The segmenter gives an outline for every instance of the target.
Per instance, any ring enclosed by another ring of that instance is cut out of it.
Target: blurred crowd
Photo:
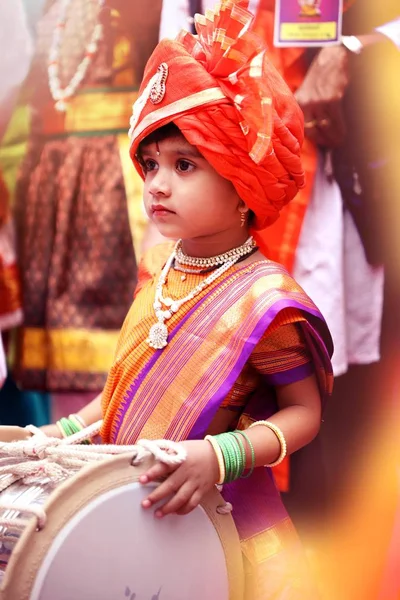
[[[42,425],[81,408],[103,389],[118,333],[133,298],[138,263],[145,248],[158,241],[141,205],[141,181],[129,160],[127,128],[146,61],[160,37],[173,37],[183,28],[192,29],[194,14],[213,7],[215,0],[107,0],[15,0],[0,3],[0,298],[0,424]],[[387,580],[395,577],[393,563],[400,532],[395,540],[398,460],[396,438],[400,328],[398,302],[400,248],[398,230],[400,99],[400,7],[398,1],[343,0],[343,44],[320,48],[276,48],[273,43],[275,0],[252,0],[248,3],[255,16],[257,32],[265,39],[271,59],[291,87],[305,115],[305,139],[303,154],[308,184],[284,210],[278,222],[263,232],[272,259],[283,264],[320,308],[332,332],[335,348],[333,363],[336,380],[333,397],[326,409],[320,435],[277,474],[289,510],[310,547],[321,532],[332,536],[342,588],[332,598],[395,600],[400,594]],[[358,517],[374,541],[376,552],[370,577],[361,576],[362,536],[356,525]],[[342,537],[360,545],[347,554],[332,532],[336,523]],[[347,561],[355,567],[348,574]],[[378,485],[383,495],[374,495]],[[380,515],[379,527],[372,523]]]

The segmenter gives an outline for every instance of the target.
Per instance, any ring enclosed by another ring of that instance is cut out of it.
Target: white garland
[[[66,101],[73,96],[86,75],[87,71],[92,60],[98,49],[98,44],[103,35],[103,27],[101,23],[96,24],[89,43],[87,44],[84,58],[78,66],[75,73],[66,87],[62,90],[59,75],[59,67],[60,49],[66,24],[66,16],[71,0],[62,0],[59,20],[55,28],[49,55],[48,72],[49,86],[51,94],[55,102],[56,109],[62,112],[66,110]],[[105,4],[105,0],[98,0],[100,11]]]

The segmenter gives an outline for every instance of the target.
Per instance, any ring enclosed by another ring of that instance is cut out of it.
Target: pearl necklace
[[[234,258],[240,258],[246,255],[255,248],[256,244],[252,236],[250,236],[243,245],[232,249],[222,254],[211,257],[205,258],[192,257],[187,255],[183,252],[181,240],[178,243],[175,251],[176,255],[176,260],[179,264],[203,268],[214,267],[222,264]]]
[[[175,260],[173,264],[173,269],[182,273],[181,278],[182,281],[186,281],[187,277],[186,275],[189,274],[200,275],[204,273],[204,269],[192,269],[186,268],[179,264],[175,258]],[[208,272],[208,270],[205,271]]]
[[[61,7],[60,16],[54,31],[52,42],[49,54],[48,71],[49,88],[54,101],[56,102],[55,107],[59,112],[66,112],[66,100],[73,96],[86,75],[87,71],[98,48],[98,42],[102,39],[103,33],[103,27],[101,23],[96,24],[92,35],[90,41],[86,47],[85,55],[67,86],[62,90],[59,75],[59,66],[60,50],[66,23],[66,16],[71,0],[62,0]],[[103,8],[106,0],[98,0],[99,10]]]
[[[181,240],[178,241],[172,253],[161,272],[158,282],[156,286],[155,299],[153,306],[158,321],[150,328],[147,342],[151,348],[158,349],[163,349],[168,343],[168,329],[165,323],[174,314],[187,302],[194,298],[219,277],[234,265],[241,257],[251,253],[254,247],[253,242],[253,238],[249,238],[243,245],[236,249],[236,255],[225,261],[219,268],[214,271],[191,291],[187,296],[178,300],[163,297],[162,290],[163,286],[166,282],[168,273],[177,257],[177,252],[181,245]],[[162,308],[166,306],[166,311]],[[243,250],[240,253],[239,248]]]

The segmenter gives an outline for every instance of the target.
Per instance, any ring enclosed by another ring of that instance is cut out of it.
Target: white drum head
[[[120,599],[137,600],[229,600],[228,576],[224,553],[216,531],[203,509],[199,508],[185,517],[172,515],[160,520],[155,518],[153,510],[143,510],[140,503],[149,492],[136,482],[110,491],[94,500],[78,513],[60,532],[51,546],[37,575],[30,600],[116,600]]]
[[[37,532],[35,519],[30,520],[12,552],[0,588],[0,600],[243,600],[243,566],[239,538],[231,515],[217,513],[224,500],[214,488],[199,506],[187,516],[169,515],[160,520],[154,517],[154,507],[145,511],[140,504],[150,490],[138,483],[139,476],[148,469],[152,461],[147,459],[137,466],[132,466],[132,455],[125,454],[84,468],[51,493],[44,505],[47,518],[44,528]]]

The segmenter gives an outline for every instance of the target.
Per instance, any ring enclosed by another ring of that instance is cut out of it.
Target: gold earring
[[[246,212],[242,211],[244,212],[240,212],[240,223],[241,227],[243,227],[245,226],[247,221]]]

